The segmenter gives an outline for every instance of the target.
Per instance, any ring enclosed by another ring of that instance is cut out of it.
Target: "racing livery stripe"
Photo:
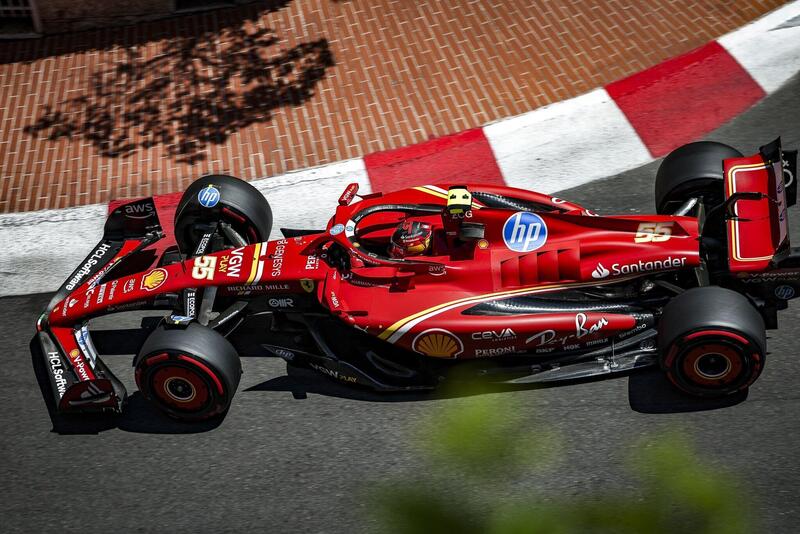
[[[413,189],[447,200],[447,191],[442,188],[435,186],[429,185],[424,186],[417,186],[413,188]],[[472,209],[478,209],[485,207],[477,201],[473,200],[472,203]]]
[[[254,249],[252,264],[249,276],[246,283],[253,283],[257,279],[257,275],[259,264],[260,255],[261,243],[256,243]]]
[[[258,283],[261,279],[263,274],[264,262],[264,257],[268,248],[269,244],[261,244],[260,249],[254,253],[254,257],[258,256],[257,270],[255,278],[252,283]]]
[[[638,277],[633,275],[615,278],[601,282],[597,281],[547,285],[530,288],[522,288],[497,292],[459,299],[431,307],[399,320],[384,330],[378,337],[393,344],[412,328],[421,322],[439,314],[458,307],[497,299],[502,297],[517,296],[550,291],[566,288],[574,288],[603,285],[620,282]]]

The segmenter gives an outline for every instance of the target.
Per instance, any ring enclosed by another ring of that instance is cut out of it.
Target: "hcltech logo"
[[[217,205],[219,201],[221,196],[219,190],[212,185],[209,184],[206,188],[202,189],[198,194],[198,200],[201,205],[206,208],[212,208]]]
[[[547,240],[547,228],[545,222],[539,215],[529,212],[517,212],[506,220],[503,229],[503,238],[506,245],[509,249],[518,252],[531,252],[543,246]]]

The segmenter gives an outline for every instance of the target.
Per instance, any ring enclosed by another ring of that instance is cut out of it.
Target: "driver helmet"
[[[396,228],[391,238],[391,242],[389,248],[389,255],[393,258],[402,258],[424,254],[428,249],[430,245],[432,233],[432,229],[430,224],[423,222],[406,220]]]

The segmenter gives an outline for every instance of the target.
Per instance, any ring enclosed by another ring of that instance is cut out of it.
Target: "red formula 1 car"
[[[790,250],[786,207],[795,201],[796,152],[782,152],[778,139],[750,158],[721,143],[689,143],[670,154],[659,168],[655,188],[657,215],[599,216],[572,202],[529,191],[480,184],[425,186],[359,196],[357,184],[348,185],[325,229],[282,230],[283,238],[269,241],[272,213],[263,196],[248,183],[226,176],[205,176],[191,185],[181,200],[174,219],[175,244],[156,257],[152,245],[163,236],[152,198],[121,205],[109,216],[102,241],[65,282],[38,321],[38,344],[58,411],[121,411],[126,390],[99,358],[88,329],[89,318],[134,309],[170,309],[145,340],[134,360],[136,382],[143,395],[172,417],[196,421],[226,412],[242,374],[235,339],[255,318],[262,321],[260,348],[292,365],[310,367],[342,383],[385,391],[434,388],[455,365],[464,365],[487,380],[508,383],[547,381],[614,373],[658,363],[678,389],[698,396],[722,396],[747,389],[764,369],[767,328],[777,328],[777,314],[800,289],[800,253]]]

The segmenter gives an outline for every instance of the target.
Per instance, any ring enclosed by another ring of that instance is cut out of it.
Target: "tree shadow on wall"
[[[82,95],[67,99],[53,107],[46,107],[35,122],[25,127],[25,133],[51,140],[80,137],[90,142],[101,155],[108,157],[128,157],[138,150],[162,145],[166,155],[180,162],[194,163],[205,159],[207,145],[225,143],[231,134],[252,124],[270,121],[276,108],[300,105],[313,96],[316,84],[325,77],[327,69],[336,65],[327,40],[323,38],[301,44],[289,49],[275,50],[279,39],[272,29],[259,29],[246,22],[239,27],[230,27],[198,36],[176,36],[167,41],[154,57],[147,47],[124,48],[125,59],[104,65],[93,73]]]

